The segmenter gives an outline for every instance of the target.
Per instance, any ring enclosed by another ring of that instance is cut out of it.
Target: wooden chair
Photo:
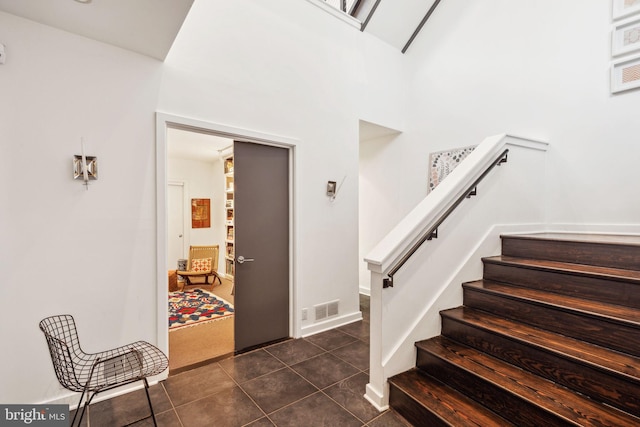
[[[183,271],[178,269],[177,274],[183,277],[187,281],[185,286],[196,285],[198,283],[192,283],[190,278],[197,277],[205,277],[205,285],[209,285],[208,280],[209,275],[214,277],[210,286],[214,287],[216,278],[220,284],[222,284],[221,280],[217,273],[219,252],[219,245],[212,245],[210,246],[190,246],[189,255],[187,266],[187,270]]]
[[[143,381],[154,425],[157,425],[156,420],[148,390],[149,386],[147,378],[162,372],[168,367],[168,360],[164,353],[154,346],[144,341],[138,341],[119,347],[96,353],[86,353],[81,349],[74,319],[71,315],[58,315],[44,318],[39,324],[40,329],[45,335],[55,373],[61,385],[69,390],[82,393],[71,426],[73,426],[79,411],[81,413],[77,426],[81,425],[85,411],[93,399],[98,393],[138,381]],[[86,400],[81,412],[82,401],[86,395]]]

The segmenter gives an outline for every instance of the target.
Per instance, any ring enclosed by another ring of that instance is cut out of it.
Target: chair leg
[[[148,382],[146,378],[143,378],[145,389],[146,394],[150,409],[154,425],[155,426],[157,427],[157,423],[155,415],[149,393],[149,386]]]
[[[77,426],[80,427],[86,410],[89,406],[92,400],[98,393],[94,391],[89,398],[89,396],[88,392],[87,395],[87,399],[84,404],[82,410],[80,418],[78,422]],[[82,399],[85,394],[86,389],[82,394],[79,402],[78,407],[76,410],[76,415],[75,413],[74,418],[70,426],[73,427],[74,423],[75,420],[79,410]]]
[[[151,414],[153,421],[155,427],[157,427],[157,422],[150,397],[149,390],[148,392],[149,386],[147,379],[143,378],[147,400],[150,408]],[[86,410],[97,393],[93,393],[86,401],[82,408],[81,414],[78,422],[77,426],[80,427]],[[82,393],[75,415],[69,427],[73,427],[79,410],[82,403],[83,398],[85,395],[86,390]]]
[[[70,425],[72,427],[73,427],[77,416],[80,411],[81,415],[78,424],[78,426],[80,426],[86,409],[86,403],[83,407],[82,402],[86,392],[86,389],[84,389],[81,395],[72,421]]]

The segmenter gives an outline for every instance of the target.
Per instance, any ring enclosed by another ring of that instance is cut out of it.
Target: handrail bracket
[[[433,229],[429,235],[428,234],[427,240],[431,240],[435,238],[438,238],[438,228],[434,228],[436,229]]]
[[[383,279],[383,288],[386,288],[393,287],[393,277],[391,276],[388,277]]]
[[[474,186],[472,190],[467,194],[466,198],[470,198],[477,195],[477,186]]]

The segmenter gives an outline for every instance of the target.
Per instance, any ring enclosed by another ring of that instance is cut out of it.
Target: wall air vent
[[[315,312],[315,321],[323,320],[328,317],[338,316],[339,312],[339,300],[314,306]]]
[[[324,319],[327,317],[327,306],[326,304],[322,304],[320,305],[314,306],[315,310],[315,319],[316,321]]]
[[[330,317],[338,315],[339,311],[339,301],[334,301],[327,304],[327,316]]]

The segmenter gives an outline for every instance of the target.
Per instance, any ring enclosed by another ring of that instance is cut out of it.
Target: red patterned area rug
[[[196,288],[192,291],[186,292],[177,291],[173,292],[169,292],[169,327],[170,331],[185,327],[192,326],[206,322],[226,318],[233,315],[234,309],[232,304],[206,290]]]

